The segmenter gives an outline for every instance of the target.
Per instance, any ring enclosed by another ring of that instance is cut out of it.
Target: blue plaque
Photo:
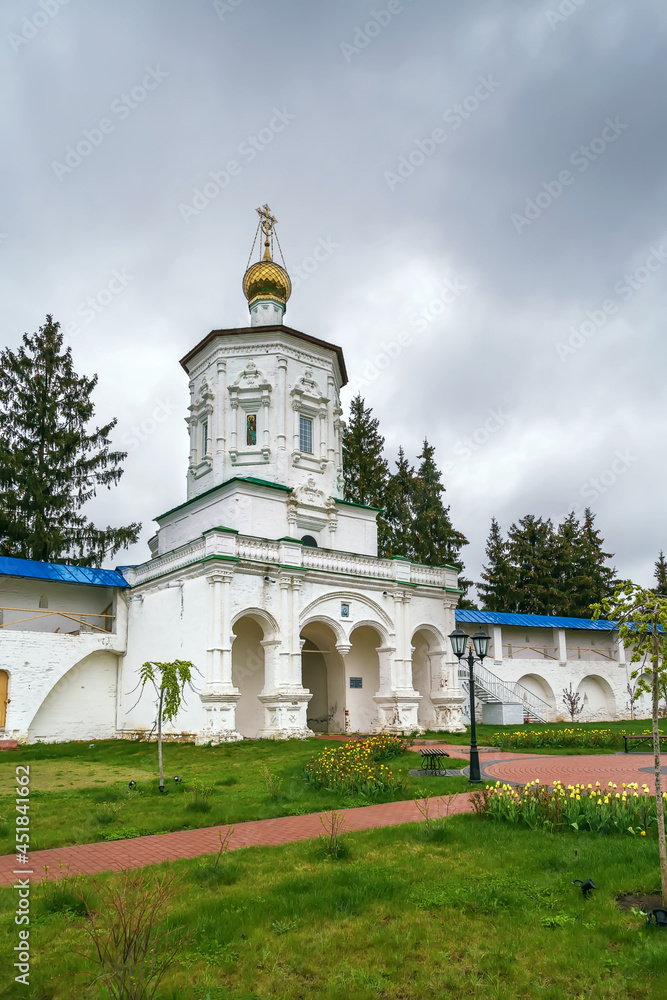
[[[345,603],[341,603],[341,617],[349,617],[349,604]]]
[[[350,677],[350,688],[354,688],[361,689],[362,687],[362,677]]]

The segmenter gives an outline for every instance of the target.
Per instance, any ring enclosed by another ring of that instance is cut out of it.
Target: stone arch
[[[277,638],[280,633],[280,628],[276,619],[271,613],[261,608],[252,607],[241,611],[233,617],[231,624],[233,632],[235,624],[245,617],[250,618],[256,622],[262,630],[264,639],[268,639]]]
[[[379,646],[384,646],[389,645],[389,632],[382,623],[372,619],[366,619],[355,622],[350,630],[349,637],[351,641],[355,631],[361,628],[367,628],[374,629],[377,633],[380,639]]]
[[[42,741],[49,742],[83,739],[110,739],[116,736],[116,708],[118,677],[118,655],[108,650],[96,650],[75,663],[54,685],[45,696],[33,717],[28,728],[28,742]]]
[[[353,590],[342,590],[329,592],[317,598],[304,608],[301,614],[302,619],[307,618],[318,606],[323,605],[332,600],[351,603],[360,603],[369,608],[383,626],[387,634],[391,633],[394,628],[392,619],[383,608],[364,594]],[[377,627],[378,621],[368,621],[373,627]]]
[[[346,688],[344,659],[336,646],[343,642],[343,650],[347,649],[341,629],[336,627],[338,623],[322,618],[312,618],[299,630],[302,641],[302,684],[312,695],[308,708],[307,720],[309,728],[316,732],[345,732]]]
[[[551,710],[555,713],[557,712],[556,698],[553,689],[547,680],[542,676],[536,673],[528,673],[519,678],[518,683],[524,687],[533,694],[547,702]]]
[[[336,644],[347,643],[347,637],[341,623],[326,615],[320,614],[314,614],[301,621],[300,628],[301,633],[309,625],[321,624],[326,626],[332,630],[334,634]]]
[[[616,705],[613,691],[608,681],[603,676],[590,674],[581,679],[577,687],[577,692],[583,697],[583,711],[581,715],[581,721],[610,720],[616,717]]]

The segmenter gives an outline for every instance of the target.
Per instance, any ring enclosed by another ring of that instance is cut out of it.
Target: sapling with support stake
[[[186,684],[192,685],[192,673],[196,669],[191,662],[178,659],[172,662],[147,661],[141,666],[140,675],[141,694],[149,681],[153,686],[158,697],[156,718],[158,741],[159,782],[160,793],[164,793],[162,741],[162,726],[163,720],[168,722],[173,720],[184,702],[183,696]]]
[[[644,589],[629,581],[618,584],[612,597],[592,606],[594,621],[603,616],[615,623],[619,633],[619,640],[632,650],[631,663],[643,663],[642,667],[632,672],[632,679],[636,681],[635,700],[644,692],[650,693],[652,701],[652,726],[656,795],[656,806],[663,907],[667,908],[667,845],[666,840],[660,751],[659,716],[659,706],[662,688],[667,677],[667,664],[664,657],[667,647],[667,598],[654,591]]]

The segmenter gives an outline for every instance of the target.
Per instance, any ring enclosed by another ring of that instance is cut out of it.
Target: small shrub
[[[86,956],[99,965],[100,977],[109,997],[115,1000],[153,1000],[160,983],[177,953],[183,948],[185,927],[168,928],[168,905],[177,894],[180,886],[180,877],[163,875],[155,879],[142,869],[124,872],[120,877],[103,886],[93,883],[100,900],[99,909],[93,909],[81,895],[88,919],[84,922],[84,929],[92,944],[94,957]]]
[[[277,799],[280,795],[282,784],[283,783],[281,778],[271,773],[265,764],[262,768],[262,775],[264,779],[267,792],[270,798]]]
[[[296,925],[296,920],[275,920],[272,924],[272,928],[275,933],[279,935],[285,934],[295,929]]]
[[[337,860],[342,859],[348,856],[348,851],[346,846],[341,839],[341,835],[344,825],[344,817],[342,813],[333,810],[320,816],[320,821],[325,833],[319,837],[319,841],[325,857],[330,860]]]
[[[230,842],[233,832],[233,827],[229,827],[225,832],[219,831],[219,850],[214,862],[201,862],[193,872],[195,880],[203,884],[214,885],[232,885],[239,879],[240,867],[237,863],[230,861],[228,855]]]
[[[211,803],[207,801],[199,799],[200,800],[194,800],[187,803],[185,808],[189,812],[200,814],[204,814],[210,812],[211,808]]]
[[[416,832],[418,839],[430,842],[441,842],[447,838],[447,825],[452,804],[456,793],[450,793],[444,796],[434,797],[431,791],[419,791],[414,800],[416,805],[423,818],[423,822],[416,824]]]
[[[45,874],[38,884],[38,910],[42,914],[64,913],[83,917],[86,913],[86,899],[82,875],[69,876],[69,866],[59,863],[59,877],[55,880],[48,880],[49,866],[44,866]]]

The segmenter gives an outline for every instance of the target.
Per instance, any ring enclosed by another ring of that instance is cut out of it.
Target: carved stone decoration
[[[317,483],[314,476],[310,475],[305,483],[295,489],[293,494],[298,503],[323,508],[327,506],[327,498],[322,490],[317,489]]]
[[[251,358],[246,361],[245,368],[236,381],[229,388],[243,389],[264,388],[267,384],[262,373],[257,367],[253,359]]]

